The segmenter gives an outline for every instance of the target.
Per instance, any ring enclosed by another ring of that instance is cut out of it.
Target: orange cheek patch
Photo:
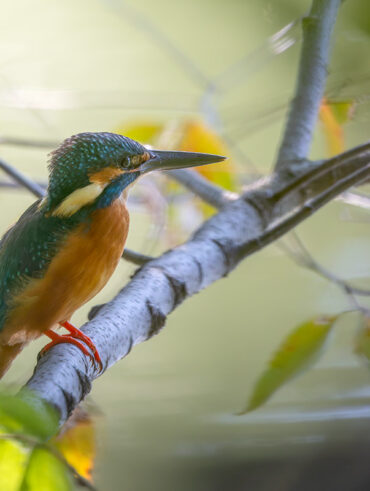
[[[124,172],[123,170],[116,167],[106,167],[101,170],[97,172],[90,175],[89,179],[91,183],[95,183],[100,185],[104,185],[120,175]]]
[[[130,172],[132,172],[136,171],[138,166],[143,163],[150,159],[150,155],[148,152],[144,152],[143,154],[134,155],[130,160],[131,167]]]

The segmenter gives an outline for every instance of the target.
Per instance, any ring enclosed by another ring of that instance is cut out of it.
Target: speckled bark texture
[[[187,298],[228,274],[242,259],[255,252],[293,228],[297,224],[350,186],[370,177],[370,143],[319,164],[314,163],[305,165],[300,172],[285,179],[277,175],[263,181],[238,199],[230,202],[200,228],[188,242],[147,263],[136,272],[131,280],[112,301],[95,309],[90,316],[91,320],[82,327],[82,331],[90,337],[98,349],[103,363],[104,371],[129,353],[134,345],[149,339],[163,328],[167,316]],[[90,390],[92,382],[99,374],[89,360],[79,349],[66,343],[54,347],[39,360],[34,373],[27,386],[43,399],[55,406],[60,414],[60,422],[63,423],[71,412]]]
[[[241,197],[227,196],[222,190],[210,189],[201,178],[193,179],[189,173],[177,172],[177,178],[194,192],[220,209],[218,213],[204,224],[188,242],[145,264],[111,302],[94,310],[90,321],[81,329],[92,339],[100,353],[105,370],[129,353],[134,345],[151,338],[163,328],[167,315],[186,299],[217,280],[226,276],[241,260],[282,236],[324,205],[352,186],[370,178],[370,142],[324,162],[310,162],[306,160],[322,95],[327,68],[330,34],[341,0],[313,0],[310,15],[302,20],[304,32],[297,86],[274,174],[254,184]],[[86,357],[74,346],[63,344],[54,347],[39,361],[27,386],[43,399],[56,407],[62,424],[73,409],[91,389],[91,383],[99,374]]]

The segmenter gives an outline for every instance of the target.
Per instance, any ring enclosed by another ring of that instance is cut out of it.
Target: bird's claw
[[[93,364],[97,364],[99,369],[99,374],[103,369],[103,367],[100,356],[95,346],[89,337],[83,334],[82,332],[75,328],[73,328],[73,332],[70,334],[60,335],[51,330],[47,330],[44,334],[51,338],[52,341],[45,346],[39,353],[39,357],[43,356],[50,348],[58,344],[65,343],[72,344],[77,347],[87,356],[88,356]],[[91,352],[86,348],[82,342],[86,344],[90,348]]]
[[[100,356],[95,345],[94,344],[91,339],[80,330],[67,321],[63,322],[60,325],[69,331],[70,335],[63,335],[66,336],[70,336],[83,342],[88,346],[94,355],[94,359],[92,360],[98,364],[100,373],[102,371],[103,367]]]

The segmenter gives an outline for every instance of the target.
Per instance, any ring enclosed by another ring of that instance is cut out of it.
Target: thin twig
[[[21,185],[26,188],[37,197],[44,197],[46,192],[45,189],[38,184],[34,181],[23,174],[15,168],[0,158],[0,168],[17,182]]]
[[[103,0],[103,3],[110,7],[112,9],[120,13],[126,22],[128,21],[147,35],[148,35],[166,52],[171,56],[174,62],[180,65],[181,69],[185,69],[187,73],[191,76],[198,85],[203,86],[207,86],[210,82],[208,78],[200,67],[183,51],[170,40],[162,29],[160,29],[152,22],[150,18],[142,13],[129,3],[121,0],[118,2],[115,0]]]
[[[122,255],[122,258],[136,265],[141,266],[146,263],[154,259],[152,256],[150,256],[139,253],[127,248],[126,247]]]
[[[166,174],[173,179],[174,179],[193,192],[197,196],[210,205],[217,209],[218,209],[225,205],[229,200],[237,199],[238,195],[235,193],[225,190],[219,186],[213,184],[198,173],[194,171],[186,169],[180,169],[178,170],[167,171]]]
[[[330,39],[341,0],[313,0],[311,10],[308,16],[303,19],[302,24],[304,33],[295,96],[291,104],[287,123],[285,129],[276,164],[276,169],[280,170],[293,162],[299,162],[307,159],[312,139],[312,134],[315,126],[322,97],[324,92],[329,54]]]
[[[297,264],[307,268],[340,287],[345,293],[362,296],[370,296],[370,289],[364,289],[352,286],[348,281],[342,279],[324,267],[313,258],[295,231],[290,234],[290,235],[294,240],[299,250],[294,251],[289,247],[282,243],[279,244]]]
[[[4,180],[0,180],[0,188],[7,188],[19,190],[25,189],[23,188],[25,187],[17,182]],[[47,185],[47,182],[35,181],[38,186],[42,188],[46,189]]]
[[[346,203],[347,204],[361,208],[365,210],[370,210],[370,196],[366,195],[366,194],[355,191],[346,191],[346,192],[340,195],[337,199]]]
[[[0,136],[0,144],[4,145],[15,146],[19,146],[35,148],[40,148],[40,149],[44,148],[48,149],[55,148],[60,143],[56,142],[47,140],[36,140],[23,138],[13,137]]]

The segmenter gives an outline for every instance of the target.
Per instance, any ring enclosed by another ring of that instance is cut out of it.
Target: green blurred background
[[[264,462],[291,462],[299,456],[308,460],[335,447],[356,445],[366,439],[370,421],[370,373],[353,352],[353,337],[360,321],[357,313],[343,314],[326,350],[316,366],[280,390],[263,408],[242,417],[234,415],[243,407],[255,381],[283,337],[307,318],[349,310],[351,305],[345,295],[333,285],[295,264],[274,244],[245,261],[231,275],[186,302],[172,314],[160,335],[136,347],[130,355],[95,382],[90,403],[96,407],[97,443],[98,452],[94,475],[99,490],[193,489],[243,489],[244,470],[262,469],[253,489],[290,489],[291,471],[273,471],[279,486],[262,488]],[[239,179],[246,182],[252,167],[263,173],[270,171],[279,141],[284,113],[274,111],[286,105],[294,87],[300,42],[280,54],[270,48],[268,37],[307,11],[310,1],[222,0],[172,1],[22,0],[3,2],[0,23],[0,135],[58,141],[79,131],[110,131],[137,122],[167,122],[173,119],[199,115],[226,133],[232,154],[237,162]],[[369,31],[370,7],[366,0],[345,1],[336,27],[328,87],[331,96],[357,101],[355,116],[345,127],[347,148],[363,142],[369,138],[368,105],[370,92]],[[368,213],[335,201],[301,225],[297,230],[314,257],[338,274],[365,286],[370,274]],[[41,181],[47,179],[47,150],[1,145],[1,157],[32,177]],[[0,188],[1,234],[35,198],[25,191]],[[30,377],[37,353],[47,340],[42,339],[25,349],[1,384],[19,387]],[[82,325],[91,306],[109,300],[128,279],[134,268],[123,261],[110,282],[98,297],[75,314],[74,323]],[[129,248],[143,250],[152,217],[142,208],[133,206]],[[319,126],[315,136],[313,157],[326,157],[325,141]],[[258,116],[268,114],[262,125],[257,123]],[[292,29],[293,37],[299,38],[299,29]],[[160,241],[153,253],[164,248]],[[216,84],[216,94],[209,88]]]

